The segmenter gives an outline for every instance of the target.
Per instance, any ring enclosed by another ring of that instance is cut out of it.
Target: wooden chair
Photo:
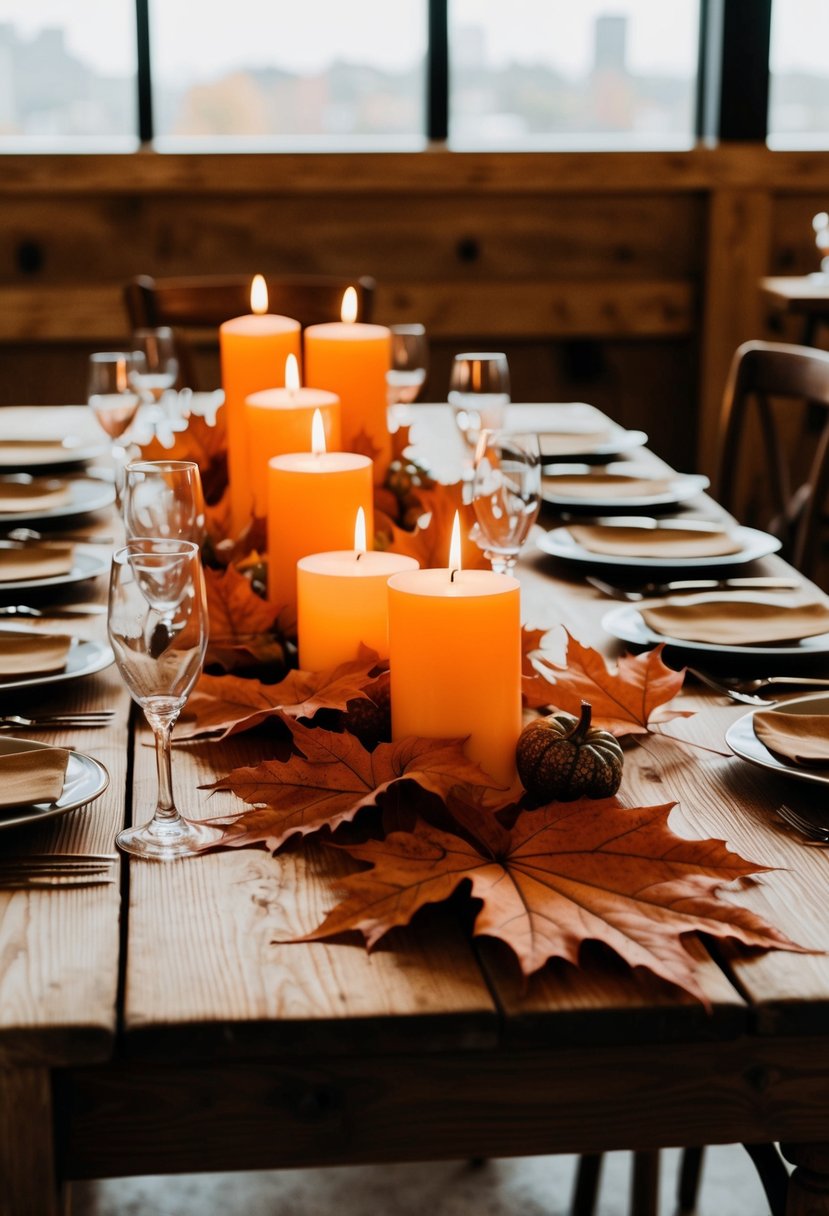
[[[808,577],[814,578],[818,572],[820,535],[823,510],[829,488],[829,353],[804,346],[754,341],[741,345],[734,355],[725,391],[722,410],[720,464],[716,495],[722,505],[748,523],[755,523],[778,536],[783,543],[783,556]],[[749,513],[739,508],[747,468],[750,472]],[[758,427],[751,433],[752,408]]]
[[[224,321],[250,312],[250,290],[253,274],[155,279],[147,275],[136,276],[124,287],[124,301],[132,330],[148,327],[170,326],[175,332],[181,364],[180,383],[193,388],[214,387],[217,382],[214,370],[213,382],[198,383],[197,356],[199,352],[215,352],[218,347],[217,327]],[[268,312],[294,317],[303,326],[339,319],[343,294],[348,286],[353,286],[357,294],[357,320],[370,320],[375,286],[374,280],[365,276],[350,279],[330,276],[265,276],[268,289]]]

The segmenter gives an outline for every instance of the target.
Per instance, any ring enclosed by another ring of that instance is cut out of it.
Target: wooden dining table
[[[690,942],[709,1007],[595,945],[583,947],[580,967],[554,961],[525,983],[508,951],[492,938],[471,939],[461,911],[453,905],[430,907],[368,954],[359,939],[286,943],[317,925],[334,902],[329,879],[354,867],[344,855],[314,842],[278,853],[244,847],[164,864],[122,860],[117,882],[68,890],[0,890],[0,1216],[53,1216],[72,1180],[149,1174],[411,1161],[780,1141],[795,1169],[789,1185],[788,1213],[829,1213],[829,952],[829,851],[809,846],[777,818],[777,806],[815,802],[811,788],[750,765],[730,753],[723,734],[744,708],[689,680],[680,702],[695,715],[670,722],[626,751],[622,796],[630,806],[677,802],[670,823],[681,836],[717,838],[770,870],[726,896],[760,914],[812,953],[750,952],[694,939]],[[123,824],[150,817],[155,795],[155,762],[149,734],[113,668],[54,690],[51,707],[117,709],[106,730],[38,732],[37,739],[76,747],[103,761],[111,776],[108,790],[87,808],[0,836],[0,855],[108,852]],[[550,630],[546,644],[554,657],[562,655],[563,626],[613,659],[623,651],[600,627],[609,603],[573,569],[529,546],[520,563],[524,621]],[[242,810],[232,795],[201,788],[238,765],[257,762],[269,753],[266,729],[224,741],[180,744],[173,755],[176,796],[183,813],[198,819]],[[778,573],[789,568],[773,556],[751,564],[745,573]],[[44,698],[0,697],[22,713]],[[100,619],[72,625],[79,633],[104,629]],[[42,412],[44,428],[56,423],[52,410]]]

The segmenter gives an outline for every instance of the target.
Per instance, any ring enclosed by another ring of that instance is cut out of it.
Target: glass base
[[[116,837],[116,846],[130,855],[150,860],[162,861],[198,855],[221,838],[222,830],[206,824],[177,817],[170,820],[153,819],[149,823],[122,831]]]

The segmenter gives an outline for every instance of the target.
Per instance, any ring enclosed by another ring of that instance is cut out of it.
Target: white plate
[[[786,762],[767,749],[754,732],[753,720],[756,709],[741,717],[728,728],[725,737],[727,744],[737,756],[759,766],[798,780],[829,786],[829,767],[811,768]],[[829,695],[821,692],[797,698],[775,707],[777,712],[800,714],[813,712],[829,714]]]
[[[73,639],[65,667],[60,671],[44,673],[11,680],[0,680],[0,698],[7,692],[39,687],[68,682],[103,670],[114,662],[113,652],[107,644],[97,641]],[[6,635],[10,633],[24,633],[31,636],[35,631],[9,625],[3,627],[0,633]],[[43,636],[38,631],[37,636]]]
[[[542,464],[559,463],[570,460],[596,459],[619,455],[645,445],[648,439],[646,432],[635,430],[627,430],[612,424],[609,428],[610,434],[602,439],[591,439],[590,435],[573,435],[573,449],[567,452],[545,451],[545,433],[539,433],[539,442],[542,460]],[[560,441],[560,436],[556,434],[556,440]]]
[[[13,524],[78,515],[99,510],[109,506],[115,501],[115,489],[111,483],[94,478],[74,478],[66,480],[69,491],[69,499],[48,510],[30,511],[0,512],[0,524]]]
[[[708,488],[710,482],[706,476],[671,473],[661,475],[649,470],[640,470],[628,463],[615,463],[608,465],[606,470],[608,474],[628,477],[632,476],[660,483],[669,482],[668,487],[649,493],[634,495],[614,495],[610,486],[590,497],[568,495],[546,481],[554,467],[563,476],[572,477],[582,475],[589,476],[592,471],[589,466],[569,465],[562,463],[559,470],[557,463],[546,467],[545,479],[542,483],[542,497],[544,502],[574,511],[580,509],[593,512],[623,510],[680,504],[693,498]]]
[[[0,600],[6,593],[62,586],[85,581],[106,573],[110,567],[110,560],[91,548],[76,546],[73,555],[73,565],[71,570],[65,574],[36,579],[14,580],[0,580]],[[0,541],[0,548],[18,547],[11,542]]]
[[[651,646],[663,643],[673,648],[716,655],[739,657],[788,657],[794,660],[802,658],[829,654],[829,632],[784,645],[727,645],[696,641],[689,641],[657,633],[648,627],[634,604],[622,604],[610,610],[602,619],[602,627],[612,636],[634,645]]]
[[[85,805],[101,795],[109,785],[109,774],[103,765],[91,757],[73,750],[69,756],[62,793],[56,801],[0,811],[0,830],[31,824],[49,818],[61,815]],[[32,740],[2,737],[0,741],[0,755],[23,751],[37,750],[51,745]]]
[[[721,568],[741,564],[767,556],[780,548],[781,542],[767,533],[743,526],[735,526],[730,533],[743,546],[738,552],[713,556],[688,558],[676,557],[637,557],[591,553],[579,544],[565,527],[556,528],[540,537],[537,544],[543,551],[560,559],[594,567],[619,567],[649,571],[656,570],[685,570],[716,567]],[[665,524],[680,524],[684,521],[664,520]]]
[[[48,440],[48,445],[36,453],[25,453],[24,448],[27,443],[35,445],[43,443],[43,436],[17,436],[0,438],[0,471],[16,471],[38,468],[56,468],[97,459],[108,454],[107,440],[97,440],[71,435],[62,439]]]

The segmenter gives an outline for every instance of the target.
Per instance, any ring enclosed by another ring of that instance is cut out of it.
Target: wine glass
[[[512,572],[521,549],[538,514],[541,494],[541,454],[537,435],[485,429],[480,433],[475,455],[472,485],[472,503],[477,522],[473,537],[485,552],[494,572],[507,574]]]
[[[205,515],[204,499],[199,469],[195,462],[172,460],[156,461],[134,461],[127,466],[123,499],[123,515],[128,538],[156,538],[185,540],[200,545],[204,537]]]
[[[471,475],[471,459],[483,429],[497,429],[503,425],[505,408],[510,403],[510,385],[508,364],[506,354],[498,352],[474,352],[455,355],[451,373],[448,399],[453,409],[456,424],[466,444],[467,452],[464,470],[466,479]]]
[[[95,416],[98,423],[110,439],[111,453],[115,468],[116,497],[120,505],[120,493],[123,482],[123,472],[128,456],[128,448],[119,441],[131,425],[141,402],[140,395],[131,382],[133,355],[127,352],[94,352],[89,359],[87,393],[87,401]]]
[[[424,326],[418,323],[391,325],[391,346],[392,366],[386,375],[388,405],[411,404],[416,400],[425,383],[428,365],[428,346]]]
[[[171,736],[173,727],[201,671],[206,650],[208,626],[205,588],[198,546],[188,541],[152,538],[131,540],[113,555],[109,595],[108,631],[117,666],[133,700],[140,705],[155,737],[158,775],[158,800],[153,818],[147,823],[124,830],[115,838],[120,849],[139,857],[162,860],[193,855],[220,836],[218,829],[184,819],[175,807],[172,785]]]

